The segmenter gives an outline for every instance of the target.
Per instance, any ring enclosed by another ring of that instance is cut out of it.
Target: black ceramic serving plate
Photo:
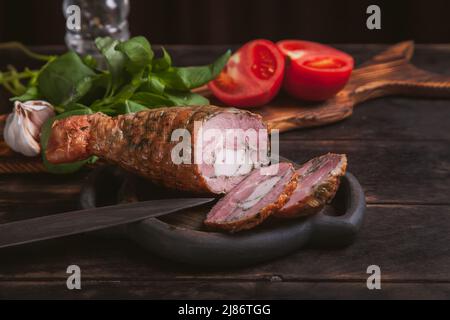
[[[182,263],[206,266],[240,266],[258,263],[286,255],[295,251],[306,245],[333,248],[349,245],[354,241],[363,219],[365,210],[365,196],[360,184],[352,174],[348,173],[343,178],[335,199],[318,214],[309,218],[282,221],[273,219],[252,230],[234,234],[216,233],[205,229],[202,223],[211,206],[207,206],[183,211],[159,218],[153,218],[111,231],[124,234],[157,255]],[[116,203],[164,198],[176,198],[188,195],[168,191],[153,185],[143,179],[127,174],[120,170],[112,167],[100,167],[92,172],[81,193],[81,207],[86,208],[109,205]]]

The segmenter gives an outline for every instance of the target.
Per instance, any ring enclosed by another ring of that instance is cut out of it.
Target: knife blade
[[[75,211],[8,223],[4,224],[0,224],[0,249],[10,247],[51,239],[59,238],[71,235],[99,230],[140,221],[145,219],[169,214],[174,212],[212,202],[214,198],[189,198],[185,199],[177,199],[157,200],[118,205]]]

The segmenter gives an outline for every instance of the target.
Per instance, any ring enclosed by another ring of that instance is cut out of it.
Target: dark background
[[[388,1],[312,0],[131,0],[131,9],[130,22],[132,34],[147,36],[153,43],[170,44],[230,44],[241,43],[254,38],[268,38],[274,40],[286,38],[298,38],[335,43],[391,43],[407,39],[412,39],[420,43],[450,43],[450,0],[392,0]],[[0,0],[0,41],[19,40],[29,45],[52,44],[63,44],[65,23],[62,13],[62,0]],[[378,4],[382,11],[382,30],[366,30],[366,7],[371,4]]]

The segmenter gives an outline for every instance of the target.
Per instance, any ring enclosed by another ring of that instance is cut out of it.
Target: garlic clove
[[[22,104],[23,108],[30,119],[38,128],[41,128],[44,123],[51,117],[55,115],[53,106],[45,101],[29,101]]]
[[[27,116],[24,120],[23,130],[20,130],[21,134],[22,148],[22,153],[26,156],[30,156],[30,157],[39,155],[41,149],[40,144],[36,138],[37,136],[39,139],[40,132],[40,128],[38,129],[31,121]]]
[[[29,101],[24,103],[16,102],[12,113],[8,116],[4,130],[4,141],[15,151],[31,157],[39,155],[41,150],[39,140],[42,126],[47,120],[55,115],[53,106],[44,101]]]
[[[4,139],[7,144],[15,151],[18,152],[16,146],[16,138],[18,135],[17,125],[14,125],[18,122],[16,113],[14,112],[7,117],[6,123],[4,129]]]

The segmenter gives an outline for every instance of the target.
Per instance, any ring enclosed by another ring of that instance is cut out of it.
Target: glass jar
[[[63,0],[63,11],[66,19],[70,19],[75,11],[69,10],[75,6],[79,7],[80,21],[79,28],[76,28],[67,26],[65,39],[67,47],[82,55],[89,54],[97,56],[97,51],[95,45],[95,38],[109,36],[116,39],[122,40],[126,40],[130,37],[128,22],[127,18],[130,10],[129,0]]]

